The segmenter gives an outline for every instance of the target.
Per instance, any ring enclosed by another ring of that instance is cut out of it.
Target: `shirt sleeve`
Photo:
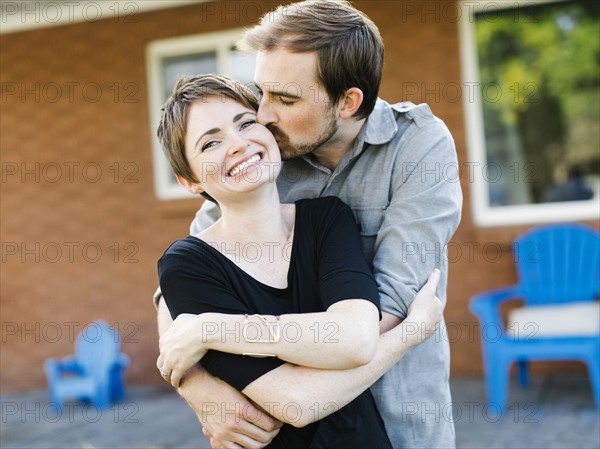
[[[208,312],[235,314],[251,313],[246,305],[235,295],[225,277],[218,269],[219,260],[207,251],[203,251],[183,241],[175,243],[159,261],[158,265],[160,284],[163,295],[174,320],[181,313],[198,314]],[[285,362],[275,358],[260,358],[224,353],[210,350],[202,359],[201,363],[211,374],[222,379],[240,391],[253,381]]]
[[[390,191],[391,199],[376,238],[373,264],[374,274],[379,286],[382,311],[402,317],[406,316],[409,305],[434,268],[441,268],[442,276],[437,294],[444,302],[447,280],[447,245],[460,221],[462,202],[462,194],[458,180],[458,164],[453,139],[444,123],[433,116],[427,107],[427,111],[415,111],[415,124],[405,134],[399,144],[402,148],[395,163],[395,174]]]
[[[319,288],[325,310],[335,302],[348,299],[363,299],[374,303],[379,310],[379,296],[377,284],[362,251],[358,227],[351,209],[344,203],[336,197],[326,197],[324,204],[327,209],[326,213],[321,213],[322,218],[317,229],[318,249],[318,266]]]
[[[210,226],[217,221],[221,214],[219,206],[214,202],[207,200],[205,200],[201,207],[197,212],[194,219],[190,225],[190,235],[197,235],[202,231]]]
[[[173,319],[182,313],[199,314],[209,312],[214,312],[232,314],[242,314],[249,313],[248,308],[234,293],[223,271],[219,269],[220,261],[206,248],[185,239],[174,243],[158,261],[158,270],[160,287]]]

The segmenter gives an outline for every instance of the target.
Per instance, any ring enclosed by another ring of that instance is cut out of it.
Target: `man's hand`
[[[437,327],[443,318],[443,314],[444,306],[436,295],[436,291],[440,280],[440,273],[439,269],[434,269],[431,273],[426,283],[418,292],[408,309],[408,315],[402,324],[406,329],[406,336],[413,341],[414,344],[420,344],[435,333]]]
[[[203,432],[208,437],[213,448],[237,448],[260,449],[269,444],[279,431],[282,423],[253,405],[248,398],[223,381],[212,376],[199,367],[190,369],[184,377],[178,391],[197,415],[203,426]]]

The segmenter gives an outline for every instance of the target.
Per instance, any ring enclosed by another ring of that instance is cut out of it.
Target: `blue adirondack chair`
[[[519,284],[478,294],[470,300],[470,310],[478,317],[482,336],[482,347],[487,396],[489,401],[500,414],[506,410],[511,363],[517,363],[519,383],[525,387],[528,382],[528,361],[576,360],[584,362],[588,367],[596,406],[600,411],[600,332],[596,331],[597,322],[586,332],[577,328],[578,319],[574,320],[574,330],[566,335],[554,334],[546,329],[546,333],[536,332],[540,329],[534,320],[527,323],[530,332],[516,335],[504,326],[499,310],[499,304],[512,299],[522,299],[530,317],[538,315],[545,310],[554,310],[555,323],[559,325],[566,324],[569,308],[580,307],[596,310],[597,298],[600,293],[600,233],[596,230],[581,224],[559,224],[536,227],[516,239],[513,246]],[[582,321],[599,320],[597,311]]]
[[[101,409],[107,408],[110,404],[123,398],[125,394],[125,385],[123,377],[125,370],[129,365],[130,361],[128,356],[120,352],[120,346],[117,333],[103,321],[95,321],[85,328],[77,337],[75,355],[67,357],[60,361],[55,359],[45,360],[44,367],[47,376],[50,399],[60,407],[65,400],[73,400],[88,401]]]

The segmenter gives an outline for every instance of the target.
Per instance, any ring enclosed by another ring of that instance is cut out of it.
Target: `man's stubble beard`
[[[285,161],[301,157],[314,151],[331,140],[338,130],[338,126],[337,121],[331,113],[329,116],[329,125],[325,130],[315,141],[307,143],[302,143],[294,145],[291,143],[288,135],[284,133],[274,125],[267,125],[268,129],[272,132],[278,142],[281,154],[281,159]]]

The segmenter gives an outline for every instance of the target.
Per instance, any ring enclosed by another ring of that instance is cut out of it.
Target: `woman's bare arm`
[[[425,286],[418,293],[409,310],[409,315],[401,324],[380,336],[374,356],[368,364],[355,368],[343,370],[322,370],[289,364],[285,364],[265,374],[248,385],[242,392],[274,417],[297,427],[301,427],[325,417],[347,404],[368,388],[397,362],[412,347],[420,343],[433,333],[442,318],[443,305],[435,295],[436,288],[439,281],[439,270],[434,270]]]
[[[238,355],[267,354],[298,365],[324,369],[348,369],[368,363],[374,355],[379,333],[378,311],[374,304],[368,300],[350,299],[335,303],[324,312],[297,314],[286,314],[279,317],[264,315],[265,322],[256,315],[247,316],[217,313],[189,314],[180,314],[160,340],[160,356],[156,365],[167,372],[172,370],[171,381],[176,388],[183,374],[198,362],[209,349]]]

